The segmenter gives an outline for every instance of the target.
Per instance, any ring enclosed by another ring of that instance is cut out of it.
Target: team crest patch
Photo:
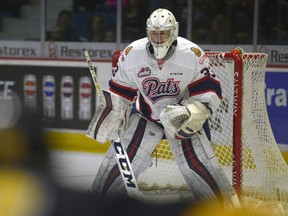
[[[132,50],[133,46],[130,46],[126,48],[125,51],[125,55],[129,55],[127,54]]]
[[[198,48],[193,47],[190,49],[194,52],[197,57],[200,57],[201,55],[201,50]]]
[[[150,76],[151,72],[151,69],[148,67],[142,67],[138,73],[137,75],[139,78],[143,77]]]

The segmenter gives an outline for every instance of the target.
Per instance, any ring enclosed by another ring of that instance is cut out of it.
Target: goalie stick
[[[100,96],[101,92],[101,90],[98,80],[95,68],[94,69],[93,64],[89,54],[88,50],[84,49],[83,52],[85,57],[88,64],[88,67],[96,89],[98,96]]]
[[[117,140],[110,141],[119,170],[121,174],[122,179],[128,194],[131,198],[139,199],[141,194],[138,187],[136,179],[133,172],[131,164],[129,158],[125,149],[121,143],[121,138],[119,134]],[[96,72],[89,54],[88,50],[84,49],[83,52],[85,57],[88,64],[88,67],[91,75],[98,95],[100,96],[100,95],[102,91],[99,84]]]

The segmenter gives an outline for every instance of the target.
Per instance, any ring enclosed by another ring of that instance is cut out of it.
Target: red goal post
[[[240,122],[242,117],[242,97],[241,90],[243,85],[242,81],[243,71],[243,62],[242,55],[240,54],[229,52],[206,52],[206,54],[211,61],[215,60],[217,61],[232,60],[234,63],[234,109],[233,107],[234,112],[233,125],[233,157],[234,163],[232,164],[233,168],[232,174],[233,172],[232,180],[233,186],[238,195],[241,197],[241,180],[242,182],[241,174],[242,170],[241,149],[242,145],[241,138],[242,128],[238,126],[238,122]],[[267,55],[263,54],[259,54],[259,58],[267,58]],[[248,57],[253,58],[252,54]]]

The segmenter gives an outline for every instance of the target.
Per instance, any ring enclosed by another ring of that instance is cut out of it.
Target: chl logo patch
[[[144,94],[145,94],[153,104],[162,99],[169,97],[175,97],[179,95],[180,93],[179,82],[181,81],[175,81],[174,78],[170,78],[163,82],[161,82],[158,78],[154,77],[150,77],[152,78],[147,78],[142,82],[142,86]]]
[[[139,78],[147,76],[150,76],[151,72],[151,69],[148,67],[142,67],[138,73],[137,74],[137,75]]]

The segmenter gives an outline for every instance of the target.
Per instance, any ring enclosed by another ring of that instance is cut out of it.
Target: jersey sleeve
[[[209,59],[203,50],[197,46],[190,48],[195,56],[193,63],[196,68],[197,72],[192,82],[188,86],[189,100],[197,100],[208,105],[212,112],[216,110],[219,106],[222,99],[222,94],[221,85],[220,81],[212,70],[209,65]]]
[[[113,69],[113,75],[110,81],[109,82],[109,91],[110,91],[116,94],[129,100],[129,101],[133,101],[134,98],[137,94],[137,87],[135,83],[133,81],[133,75],[131,71],[126,68],[129,68],[129,63],[130,63],[130,67],[133,67],[130,62],[134,61],[128,60],[126,59],[128,55],[132,48],[128,46],[121,54],[119,57],[118,62],[116,68]]]

